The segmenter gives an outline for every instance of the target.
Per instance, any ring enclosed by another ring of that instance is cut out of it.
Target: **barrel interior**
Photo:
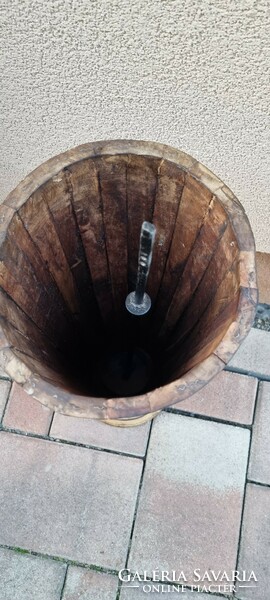
[[[40,187],[14,214],[1,247],[0,280],[0,303],[1,325],[15,353],[33,371],[61,388],[88,396],[107,398],[146,392],[178,378],[213,352],[236,316],[239,293],[239,249],[233,229],[222,204],[208,188],[173,162],[149,156],[115,155],[81,160],[64,169]],[[133,317],[125,311],[125,296],[135,288],[140,228],[144,220],[155,223],[157,233],[147,291],[152,300],[152,310],[145,317]]]

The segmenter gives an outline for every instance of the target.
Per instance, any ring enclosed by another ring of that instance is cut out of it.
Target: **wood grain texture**
[[[180,316],[170,336],[170,343],[179,342],[191,331],[196,323],[198,323],[205,310],[214,297],[219,286],[232,266],[238,254],[237,242],[234,233],[230,227],[226,227],[226,230],[219,241],[215,251],[212,255],[211,259],[206,268],[202,278],[199,282],[193,295],[190,297],[186,307]]]
[[[170,162],[163,160],[158,167],[156,194],[152,221],[156,228],[156,235],[152,259],[152,266],[150,270],[147,288],[148,292],[154,303],[157,298],[158,294],[163,278],[165,268],[173,237],[182,194],[185,182],[185,173],[176,165]]]
[[[188,175],[186,175],[184,188],[182,194],[177,216],[175,226],[163,276],[154,308],[156,321],[155,328],[157,332],[164,321],[175,291],[179,282],[192,248],[196,240],[201,227],[208,210],[212,197],[212,193],[198,183]]]
[[[47,366],[57,371],[63,367],[63,362],[59,361],[60,357],[53,346],[48,343],[42,337],[37,345],[31,338],[24,335],[18,330],[8,321],[1,317],[0,319],[1,327],[8,338],[14,351],[20,351],[26,356],[34,360],[39,360],[45,372]]]
[[[0,264],[0,285],[12,299],[16,302],[41,330],[45,329],[48,323],[46,316],[43,311],[39,311],[43,304],[43,299],[41,295],[36,303],[29,302],[29,295],[22,284],[16,280],[12,273],[2,261]],[[53,337],[53,331],[50,325],[50,333]]]
[[[19,307],[17,303],[12,300],[1,288],[0,290],[0,308],[1,318],[2,318],[16,329],[27,339],[29,339],[29,343],[36,346],[38,352],[43,349],[48,352],[48,348],[55,351],[58,347],[57,342],[53,343],[48,334],[39,329],[32,319]]]
[[[243,251],[250,251],[253,255],[255,245],[254,238],[251,230],[249,221],[243,207],[240,203],[231,193],[229,189],[225,186],[224,186],[216,191],[216,196],[222,203],[227,213],[231,223],[232,223],[233,229],[237,238],[239,248]]]
[[[161,329],[159,335],[163,337],[173,330],[179,318],[193,296],[216,250],[222,236],[227,226],[227,220],[225,211],[215,198],[212,198],[191,250],[180,278],[178,282]]]
[[[52,276],[48,267],[43,259],[38,247],[33,241],[25,227],[18,213],[15,213],[9,225],[7,232],[7,237],[10,241],[12,245],[17,246],[20,251],[28,260],[32,267],[32,269],[36,279],[42,287],[44,295],[48,293],[50,297],[51,309],[56,311],[59,320],[59,312],[63,313],[63,318],[67,318],[68,314],[67,307]]]
[[[19,214],[25,227],[37,246],[44,261],[48,267],[68,308],[72,314],[77,314],[79,310],[78,292],[68,262],[61,244],[53,221],[46,202],[46,185],[39,192],[35,192],[21,208]]]
[[[111,284],[113,304],[115,315],[119,315],[123,309],[128,290],[127,275],[128,262],[127,249],[127,167],[128,157],[117,157],[113,156],[100,159],[97,164],[101,197],[104,233],[109,275]]]
[[[43,378],[45,382],[51,383],[53,385],[61,388],[67,385],[67,378],[62,376],[56,369],[49,366],[45,364],[43,360],[38,360],[38,357],[33,357],[21,351],[16,348],[13,348],[13,352],[18,361],[21,361],[27,366],[31,373],[38,374]],[[57,367],[57,362],[54,366]],[[61,397],[61,394],[58,396]]]
[[[227,314],[231,317],[232,322],[236,315],[238,301],[239,291],[238,261],[236,260],[228,271],[218,288],[214,296],[199,320],[185,338],[178,341],[173,345],[174,363],[176,356],[178,361],[183,364],[183,368],[185,368],[185,362],[200,349],[204,347],[206,352],[207,342],[219,336],[217,329],[225,319],[227,323]],[[168,352],[172,353],[172,348],[170,345]],[[216,347],[220,340],[218,339]],[[203,357],[206,358],[207,354]]]
[[[8,230],[6,241],[1,245],[0,252],[0,276],[1,286],[9,295],[42,330],[46,329],[50,338],[55,340],[56,327],[58,332],[62,330],[63,337],[69,326],[69,321],[60,304],[59,297],[51,288],[47,289],[39,279],[39,273],[36,274],[31,263],[28,258],[14,240],[14,238],[20,243],[20,239],[17,233],[13,238]]]
[[[68,171],[64,170],[46,184],[43,190],[43,198],[46,202],[50,212],[56,231],[67,261],[74,283],[77,293],[79,319],[84,327],[87,327],[87,320],[92,327],[95,319],[93,315],[96,310],[96,303],[93,291],[91,279],[87,265],[83,246],[73,206],[73,191],[69,173]]]
[[[69,167],[70,179],[73,192],[73,204],[77,222],[80,233],[89,270],[91,274],[92,283],[95,296],[102,318],[105,323],[111,319],[113,312],[113,299],[107,255],[103,218],[103,212],[98,171],[97,165],[97,161],[86,160]]]

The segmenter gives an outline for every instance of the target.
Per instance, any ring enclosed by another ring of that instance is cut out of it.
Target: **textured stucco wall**
[[[97,139],[123,137],[154,140],[175,145],[202,161],[232,188],[244,205],[253,226],[258,250],[270,252],[270,178],[269,77],[270,1],[265,0],[64,0],[2,0],[1,42],[4,47],[4,88],[1,116],[1,199],[28,172],[50,156],[78,144]]]

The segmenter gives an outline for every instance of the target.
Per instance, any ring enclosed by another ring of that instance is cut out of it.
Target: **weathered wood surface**
[[[218,290],[213,300],[191,332],[185,339],[175,345],[173,349],[173,358],[169,360],[168,371],[173,367],[173,373],[172,377],[180,376],[198,363],[203,360],[217,348],[225,332],[234,320],[239,300],[239,289],[235,272],[229,272],[228,276],[224,280]]]
[[[79,163],[69,166],[70,180],[73,192],[73,204],[77,222],[80,233],[91,278],[96,301],[98,305],[100,314],[105,324],[111,319],[113,312],[113,298],[106,247],[106,242],[104,232],[103,213],[99,179],[97,164],[96,160],[84,160]]]
[[[87,327],[89,319],[93,326],[96,315],[92,314],[96,311],[96,301],[93,292],[91,279],[89,271],[87,267],[84,250],[73,206],[73,191],[69,173],[68,171],[61,171],[58,175],[45,184],[43,188],[43,201],[47,204],[58,238],[56,245],[60,243],[67,261],[76,292],[76,300],[78,304],[78,317],[83,327]],[[67,307],[71,308],[69,302]]]
[[[237,318],[229,327],[219,344],[214,350],[214,354],[220,358],[226,365],[230,360],[231,358],[237,350],[239,346],[245,338],[253,321],[258,299],[258,288],[240,287],[239,292],[239,300],[237,310]]]
[[[127,140],[116,140],[86,144],[52,159],[34,171],[10,194],[0,209],[0,358],[7,373],[37,399],[53,409],[74,415],[108,420],[134,417],[159,410],[193,394],[210,380],[230,359],[249,330],[254,316],[257,294],[253,236],[246,216],[241,205],[230,190],[204,166],[180,151],[161,144]],[[126,292],[135,288],[140,228],[143,220],[153,221],[157,228],[157,238],[148,285],[153,302],[153,310],[138,330],[140,342],[154,355],[159,354],[155,378],[151,390],[139,396],[123,398],[105,398],[79,393],[79,381],[73,378],[72,364],[81,340],[93,350],[112,344],[111,333],[118,323],[120,337],[135,335],[123,309]]]
[[[38,248],[43,260],[48,267],[68,308],[72,314],[78,314],[79,310],[79,306],[78,291],[65,254],[59,239],[56,228],[49,210],[46,200],[46,185],[36,192],[35,192],[23,206],[19,209],[19,214],[26,229]]]
[[[219,286],[222,282],[235,260],[239,251],[238,250],[236,238],[231,228],[226,226],[225,231],[221,238],[217,238],[211,258],[203,274],[202,278],[197,280],[195,291],[190,295],[186,304],[185,308],[182,308],[184,303],[184,297],[180,299],[179,306],[178,320],[172,331],[170,338],[170,343],[179,342],[191,331],[196,323],[198,323],[205,310],[214,297]]]
[[[122,311],[128,291],[127,280],[128,258],[127,241],[127,157],[112,157],[100,159],[97,164],[102,208],[104,233],[103,234],[105,241],[109,275],[111,284],[114,314],[117,320]]]
[[[185,182],[185,172],[176,165],[163,160],[158,167],[157,179],[157,183],[152,221],[156,228],[156,236],[153,250],[152,263],[149,276],[147,289],[150,296],[155,301],[157,300],[160,287],[162,283],[165,269],[173,238],[178,213]]]
[[[43,349],[47,351],[48,348],[57,350],[58,344],[53,342],[48,336],[48,334],[39,329],[32,319],[26,315],[16,302],[15,302],[0,288],[0,309],[1,317],[28,339],[29,339],[30,344],[36,344],[38,352]]]
[[[213,198],[210,203],[207,211],[187,260],[182,274],[178,281],[169,309],[166,315],[159,336],[165,336],[173,330],[179,318],[193,296],[216,250],[220,240],[227,226],[226,213],[220,204]]]
[[[63,312],[67,314],[67,307],[64,301],[45,261],[43,260],[38,248],[26,229],[18,213],[15,214],[8,228],[6,239],[10,241],[13,245],[18,247],[21,253],[29,262],[37,282],[42,286],[43,294],[49,293],[51,305],[57,311],[61,310]]]
[[[165,267],[165,269],[154,308],[154,312],[156,319],[155,327],[157,331],[165,320],[166,314],[169,308],[180,279],[205,217],[208,211],[212,197],[212,193],[208,189],[201,185],[187,174],[185,180],[185,185],[182,194],[171,243]]]

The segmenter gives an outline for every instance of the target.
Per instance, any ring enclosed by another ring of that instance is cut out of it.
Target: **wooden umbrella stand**
[[[254,238],[243,207],[226,185],[195,159],[176,149],[157,143],[126,140],[87,143],[49,160],[24,179],[0,206],[0,349],[0,364],[9,376],[24,388],[28,394],[52,409],[68,415],[102,420],[112,425],[131,426],[143,423],[163,409],[189,397],[209,382],[229,361],[249,331],[254,318],[257,300]],[[151,309],[137,320],[125,308],[126,297],[136,288],[140,231],[144,221],[154,225],[156,234],[146,292],[152,300]]]

